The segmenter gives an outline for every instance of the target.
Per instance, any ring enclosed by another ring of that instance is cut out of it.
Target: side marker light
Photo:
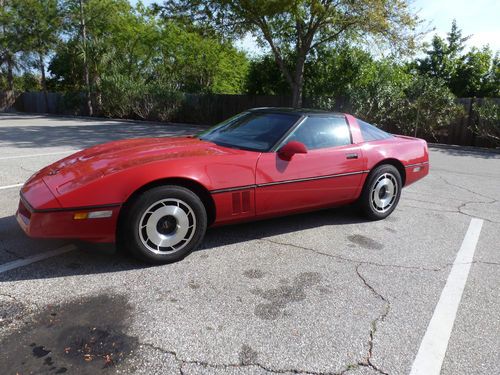
[[[110,210],[107,210],[103,211],[83,212],[78,212],[74,213],[73,219],[76,220],[92,219],[101,218],[108,218],[112,216],[112,211]]]

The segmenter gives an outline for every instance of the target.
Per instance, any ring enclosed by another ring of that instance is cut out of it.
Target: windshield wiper
[[[226,143],[218,141],[210,140],[206,140],[220,146],[230,148],[241,150],[256,152],[263,152],[259,150],[254,148],[250,148],[242,146],[238,146],[233,144]]]

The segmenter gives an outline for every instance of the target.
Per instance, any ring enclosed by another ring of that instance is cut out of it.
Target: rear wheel
[[[131,203],[120,222],[119,241],[129,252],[143,260],[151,263],[160,264],[174,262],[182,259],[196,248],[202,242],[207,226],[207,216],[205,208],[199,197],[189,189],[177,186],[161,186],[146,191],[141,194]]]
[[[400,199],[402,184],[401,176],[397,168],[392,165],[385,164],[377,167],[371,172],[367,179],[359,202],[364,214],[370,219],[375,220],[384,219],[392,213],[396,207]]]

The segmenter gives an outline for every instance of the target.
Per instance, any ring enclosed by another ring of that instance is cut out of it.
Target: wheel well
[[[204,186],[197,182],[189,179],[181,178],[167,178],[165,179],[155,180],[141,187],[132,193],[124,204],[120,212],[120,218],[121,218],[127,207],[135,198],[143,192],[152,188],[164,185],[174,185],[183,187],[192,191],[200,198],[205,207],[207,214],[207,224],[211,225],[215,220],[216,213],[215,204],[208,190]]]
[[[391,158],[387,159],[385,159],[381,161],[372,167],[372,170],[381,165],[387,164],[392,165],[397,168],[400,174],[402,181],[402,186],[405,186],[406,178],[406,171],[404,166],[399,160]]]

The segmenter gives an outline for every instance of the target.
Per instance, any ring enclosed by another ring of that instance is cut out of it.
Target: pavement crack
[[[500,263],[498,262],[481,261],[474,261],[471,263],[475,264],[474,263],[480,264],[495,265],[500,266]]]
[[[439,178],[446,184],[453,187],[461,190],[466,191],[474,195],[475,195],[491,200],[491,202],[483,202],[486,203],[494,203],[498,201],[497,199],[491,197],[486,195],[472,190],[459,185],[454,184],[452,183],[442,176],[439,175],[438,178]],[[475,202],[478,203],[483,203],[481,202]]]
[[[368,343],[368,352],[365,358],[354,365],[349,366],[339,374],[344,374],[359,366],[368,367],[381,374],[386,375],[389,374],[373,363],[373,351],[374,341],[378,323],[384,321],[389,314],[391,306],[390,301],[374,288],[361,273],[359,268],[363,265],[369,265],[379,267],[391,267],[407,269],[412,269],[428,271],[440,271],[451,266],[448,264],[438,268],[429,268],[383,264],[374,262],[359,261],[341,256],[322,252],[312,248],[266,239],[261,239],[261,240],[280,245],[288,246],[316,253],[316,254],[356,264],[355,270],[357,275],[364,285],[374,295],[383,302],[384,306],[378,317],[371,322]]]
[[[483,200],[472,200],[466,201],[456,207],[457,212],[468,217],[473,218],[479,217],[478,215],[472,215],[464,211],[467,205],[474,204],[493,204],[499,202],[499,200],[490,196],[483,194],[456,184],[452,183],[442,176],[438,176],[444,183],[450,186],[460,190],[465,191],[471,194],[487,199],[487,201]],[[500,223],[499,221],[488,219],[489,218],[480,217],[480,218],[488,222],[495,223]]]
[[[371,292],[373,294],[385,304],[379,316],[371,322],[370,329],[368,344],[368,352],[365,360],[360,362],[359,365],[363,366],[367,366],[380,373],[381,374],[388,375],[388,373],[382,370],[375,365],[372,360],[373,356],[374,339],[376,334],[377,328],[378,323],[384,321],[390,311],[391,306],[390,301],[374,288],[361,273],[359,269],[362,265],[360,262],[355,268],[357,276],[360,278],[363,283]]]
[[[463,211],[467,205],[472,204],[492,204],[497,202],[497,200],[493,200],[495,201],[470,201],[462,203],[461,205],[457,207],[458,213],[459,213],[468,217],[473,218],[480,218],[485,221],[492,223],[500,223],[500,221],[498,221],[479,216],[480,215],[472,215],[468,213]]]
[[[405,202],[401,202],[403,203],[400,203],[400,207],[407,208],[413,208],[426,211],[431,211],[441,213],[446,212],[448,213],[463,214],[457,209],[450,210],[446,209],[442,209],[426,207],[417,206],[409,204]]]
[[[273,240],[266,238],[261,238],[260,240],[274,244],[292,247],[302,250],[310,251],[318,255],[325,256],[347,262],[358,264],[365,264],[374,266],[379,267],[386,267],[395,268],[416,270],[423,271],[431,271],[438,272],[450,266],[449,264],[439,267],[433,268],[413,266],[409,266],[392,264],[388,264],[369,261],[363,261],[350,258],[335,254],[326,253],[316,249],[298,245],[290,243]]]
[[[145,342],[140,342],[140,345],[153,349],[174,357],[178,364],[179,374],[183,375],[185,373],[183,367],[188,364],[195,365],[207,368],[218,369],[228,369],[249,368],[253,367],[258,368],[272,374],[291,374],[318,375],[342,375],[349,371],[354,367],[348,366],[340,372],[332,372],[310,371],[302,369],[274,369],[261,364],[257,362],[253,363],[240,363],[218,364],[211,363],[207,361],[182,359],[176,351],[168,350],[153,344]]]
[[[450,266],[455,265],[467,265],[480,264],[491,265],[500,266],[500,263],[496,262],[485,261],[473,260],[475,261],[460,263],[456,263],[450,264]]]
[[[426,211],[430,211],[442,213],[444,212],[460,214],[466,216],[470,218],[480,218],[485,221],[492,223],[500,223],[500,221],[498,221],[479,216],[480,215],[472,215],[464,211],[465,207],[470,204],[492,204],[498,202],[498,199],[493,201],[468,201],[464,202],[452,210],[446,209],[415,206],[407,203],[403,203],[401,207],[408,207],[422,210]],[[425,202],[410,198],[408,198],[405,200],[426,203],[433,203],[431,202]]]

